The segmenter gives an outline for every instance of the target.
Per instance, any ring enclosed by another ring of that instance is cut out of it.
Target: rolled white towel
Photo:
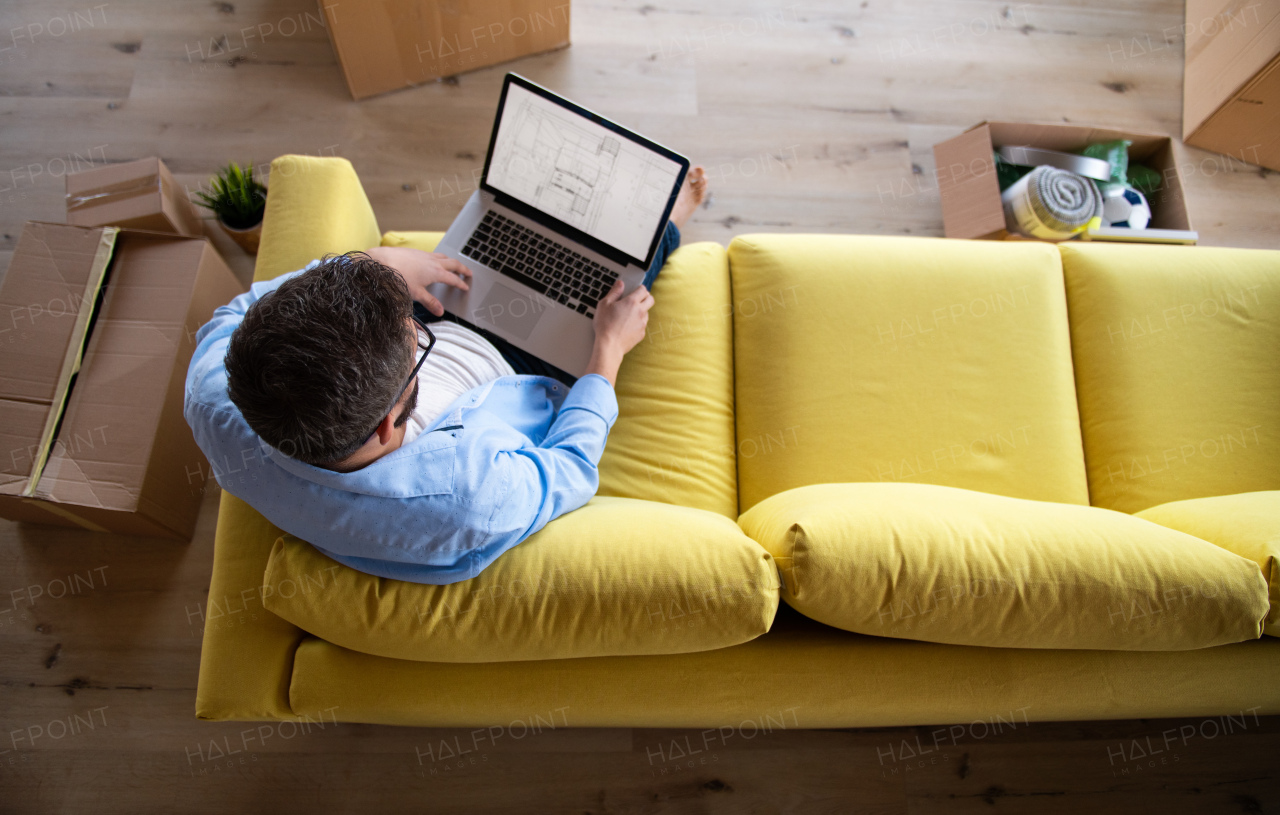
[[[1002,199],[1007,227],[1010,231],[1031,237],[1052,240],[1065,240],[1081,232],[1093,217],[1100,215],[1102,210],[1102,197],[1094,181],[1072,172],[1044,165],[1035,168],[1004,191]]]

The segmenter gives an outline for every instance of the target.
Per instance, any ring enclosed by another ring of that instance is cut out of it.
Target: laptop
[[[463,262],[474,273],[468,293],[438,282],[429,289],[451,315],[466,324],[484,329],[575,377],[584,374],[594,342],[593,319],[598,302],[620,278],[629,292],[640,285],[653,258],[690,164],[684,157],[510,72],[505,78],[480,183],[435,250]]]

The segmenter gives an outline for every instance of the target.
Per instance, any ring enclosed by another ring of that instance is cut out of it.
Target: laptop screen
[[[689,163],[674,154],[618,127],[598,123],[606,120],[562,101],[554,101],[509,78],[486,165],[486,185],[534,208],[644,264],[648,262]]]

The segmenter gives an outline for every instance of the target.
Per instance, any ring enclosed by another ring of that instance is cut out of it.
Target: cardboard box
[[[339,3],[319,0],[329,35],[353,98],[358,100],[386,92],[419,85],[445,77],[569,46],[570,0],[506,0],[488,3],[459,3],[448,0],[355,0]]]
[[[1280,3],[1242,0],[1186,0],[1183,125],[1183,139],[1187,144],[1222,153],[1249,163],[1280,170]]]
[[[162,161],[153,157],[131,162],[110,165],[66,176],[66,206],[68,223],[81,226],[118,226],[195,236],[203,235],[201,221],[194,207]]]
[[[961,135],[934,146],[937,180],[943,211],[945,236],[951,238],[999,239],[1026,239],[1019,235],[1011,235],[1006,228],[993,154],[1000,146],[1023,145],[1075,153],[1093,143],[1122,139],[1131,139],[1130,160],[1147,166],[1161,174],[1163,183],[1160,189],[1147,197],[1152,210],[1151,229],[1192,230],[1170,137],[1166,136],[1077,125],[982,122]]]
[[[24,228],[0,292],[0,440],[0,517],[134,534],[190,539],[209,469],[182,415],[185,377],[199,327],[243,288],[206,239],[109,227],[89,228],[30,221]]]

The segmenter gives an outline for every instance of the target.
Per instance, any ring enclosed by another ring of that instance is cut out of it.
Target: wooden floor
[[[192,714],[201,635],[196,610],[208,591],[217,488],[207,495],[198,530],[190,546],[0,522],[0,812],[225,812],[423,810],[443,812],[922,812],[943,811],[1244,813],[1280,810],[1280,719],[1243,717],[1228,736],[1216,720],[1033,724],[997,735],[969,732],[929,754],[911,755],[928,729],[741,732],[707,746],[700,731],[545,729],[534,737],[505,734],[460,762],[423,761],[423,751],[454,732],[333,724],[301,733],[266,725],[254,748],[215,757],[210,743],[243,744],[244,725],[198,723]],[[686,231],[687,240],[727,241],[736,234],[764,231],[940,235],[942,224],[930,146],[983,119],[1067,121],[1179,134],[1183,6],[1176,0],[1078,0],[1052,5],[956,0],[869,0],[810,2],[592,0],[573,4],[573,47],[515,63],[514,69],[686,153],[709,167],[715,195]],[[226,159],[264,163],[287,151],[352,159],[384,229],[444,229],[474,186],[504,68],[492,69],[358,103],[351,102],[323,30],[313,23],[245,45],[244,28],[314,13],[311,0],[125,2],[7,0],[0,8],[0,261],[4,267],[25,219],[63,220],[63,176],[68,169],[158,154],[192,188]],[[1192,220],[1207,245],[1280,248],[1280,175],[1178,144]],[[1135,757],[1134,748],[1189,729],[1195,732],[1159,754]],[[234,269],[247,280],[252,260],[210,229]],[[80,594],[56,597],[60,581],[78,574]]]

